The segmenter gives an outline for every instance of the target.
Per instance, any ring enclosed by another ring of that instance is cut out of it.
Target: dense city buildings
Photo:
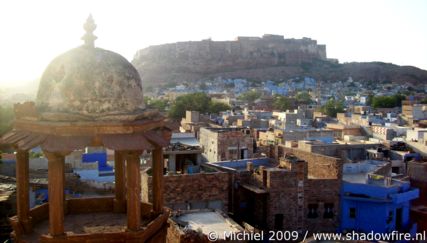
[[[295,242],[317,233],[391,233],[396,231],[413,235],[427,231],[427,86],[416,83],[423,75],[393,75],[381,69],[389,64],[373,63],[376,72],[362,64],[339,64],[338,60],[326,57],[326,46],[310,38],[295,39],[269,34],[258,37],[239,37],[233,41],[214,41],[210,39],[153,46],[138,51],[132,64],[116,53],[95,47],[94,22],[90,16],[85,25],[84,44],[59,56],[50,63],[42,76],[35,101],[14,104],[9,127],[0,133],[0,214],[0,239],[11,239],[15,242],[209,242],[212,232],[223,242],[231,241],[231,235],[272,231],[297,232]]]

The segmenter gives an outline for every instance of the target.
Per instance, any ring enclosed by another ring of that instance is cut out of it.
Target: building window
[[[318,208],[318,204],[309,204],[308,207],[308,213],[307,217],[310,218],[317,218],[318,216],[317,210]]]
[[[356,208],[350,208],[349,211],[350,218],[356,218]]]
[[[283,214],[275,214],[274,219],[274,228],[275,230],[279,230],[283,229],[283,218],[284,220]]]
[[[332,203],[325,203],[324,206],[324,213],[323,217],[326,218],[333,218],[334,214],[333,212],[334,204]]]

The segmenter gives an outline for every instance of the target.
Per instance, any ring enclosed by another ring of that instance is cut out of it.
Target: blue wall
[[[409,217],[410,207],[410,201],[419,197],[419,189],[410,188],[409,182],[402,182],[404,183],[393,181],[392,187],[387,187],[379,185],[349,183],[344,181],[342,186],[341,195],[341,231],[356,231],[368,233],[372,231],[378,233],[384,233],[396,230],[396,221],[397,209],[402,208],[401,227],[400,232],[409,232],[413,227]],[[350,208],[356,208],[356,217],[351,219],[350,215]]]
[[[98,170],[101,171],[112,171],[113,169],[112,167],[107,164],[107,156],[106,152],[102,152],[100,153],[90,153],[82,154],[82,162],[85,163],[89,163],[98,161]]]

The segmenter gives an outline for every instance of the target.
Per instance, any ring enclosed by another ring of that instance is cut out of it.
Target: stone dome
[[[138,72],[131,63],[126,60],[123,56],[113,52],[99,48],[95,48],[93,41],[97,38],[90,33],[96,28],[90,16],[84,27],[89,32],[81,38],[87,43],[62,54],[55,58],[48,66],[41,77],[36,102],[36,106],[39,113],[43,119],[52,120],[96,120],[100,119],[109,120],[128,120],[143,112],[144,105],[141,79]]]

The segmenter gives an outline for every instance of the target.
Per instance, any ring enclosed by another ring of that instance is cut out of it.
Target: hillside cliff
[[[234,41],[213,41],[209,40],[182,42],[153,46],[140,50],[136,54],[132,62],[142,76],[144,85],[150,85],[171,82],[191,81],[207,79],[212,79],[216,77],[229,78],[243,78],[255,80],[283,80],[302,75],[315,77],[320,80],[344,80],[351,76],[356,80],[366,80],[379,81],[386,80],[397,83],[404,82],[416,83],[421,82],[427,82],[427,71],[413,67],[401,66],[379,62],[365,63],[354,63],[338,64],[336,60],[328,59],[326,53],[326,46],[317,44],[317,41],[309,38],[297,39],[287,39],[279,35],[265,35],[261,37],[239,37]]]

